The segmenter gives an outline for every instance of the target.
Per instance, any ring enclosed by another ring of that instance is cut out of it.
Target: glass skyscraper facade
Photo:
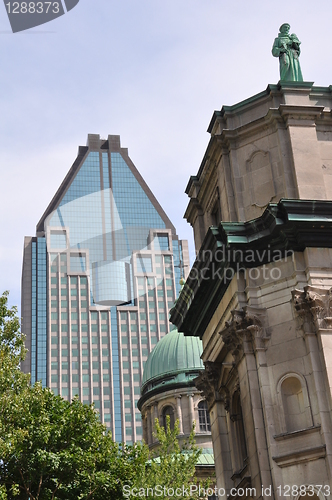
[[[89,135],[87,147],[80,147],[77,158],[37,226],[36,237],[25,237],[22,279],[22,330],[26,336],[28,355],[22,367],[24,371],[30,372],[32,384],[38,380],[69,401],[76,395],[85,403],[94,402],[102,420],[112,432],[115,440],[129,443],[142,439],[141,417],[137,407],[144,364],[154,346],[172,327],[168,320],[168,313],[178,293],[181,273],[185,275],[189,268],[187,241],[180,241],[173,226],[128,156],[127,149],[121,148],[119,136],[110,136],[105,140],[96,135]]]

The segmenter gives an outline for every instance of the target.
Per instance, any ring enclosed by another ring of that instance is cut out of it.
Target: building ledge
[[[308,247],[325,248],[332,248],[331,232],[332,228],[332,202],[324,200],[299,200],[281,199],[278,204],[270,203],[260,217],[247,222],[220,223],[218,227],[210,227],[203,242],[202,246],[179,297],[170,313],[170,321],[182,332],[186,335],[202,337],[205,330],[235,274],[242,268],[256,268],[283,258],[295,251],[302,252]]]
[[[298,436],[301,436],[309,434],[320,431],[321,425],[316,425],[318,426],[314,426],[307,428],[291,432],[283,433],[276,435],[273,436],[276,441],[280,441]]]
[[[272,457],[272,459],[276,462],[279,467],[293,466],[298,464],[315,460],[325,457],[326,453],[326,445],[322,445],[317,447],[308,448],[294,452]]]
[[[245,472],[246,472],[248,468],[248,464],[247,463],[239,470],[235,471],[233,475],[232,474],[231,478],[234,482],[237,479],[242,479],[243,477],[247,477],[249,476],[245,476]]]

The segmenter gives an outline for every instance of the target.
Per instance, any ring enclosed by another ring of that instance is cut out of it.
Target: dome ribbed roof
[[[146,386],[151,383],[166,376],[177,375],[181,373],[186,373],[190,371],[196,371],[204,369],[204,366],[201,357],[203,349],[201,340],[197,337],[184,336],[183,333],[173,330],[160,340],[150,354],[145,365],[142,382],[142,393]]]

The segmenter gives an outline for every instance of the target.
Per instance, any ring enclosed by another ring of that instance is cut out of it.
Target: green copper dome
[[[176,330],[173,330],[160,340],[150,354],[146,362],[144,370],[141,391],[142,395],[161,386],[179,384],[188,384],[195,378],[204,367],[201,357],[203,349],[201,340],[197,337],[193,337],[185,336]]]

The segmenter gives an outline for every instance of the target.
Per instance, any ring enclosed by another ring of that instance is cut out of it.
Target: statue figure
[[[280,65],[280,81],[303,81],[303,78],[299,61],[300,49],[300,42],[296,34],[289,34],[290,26],[287,22],[280,26],[278,36],[274,41],[272,52],[273,56],[279,57]]]

